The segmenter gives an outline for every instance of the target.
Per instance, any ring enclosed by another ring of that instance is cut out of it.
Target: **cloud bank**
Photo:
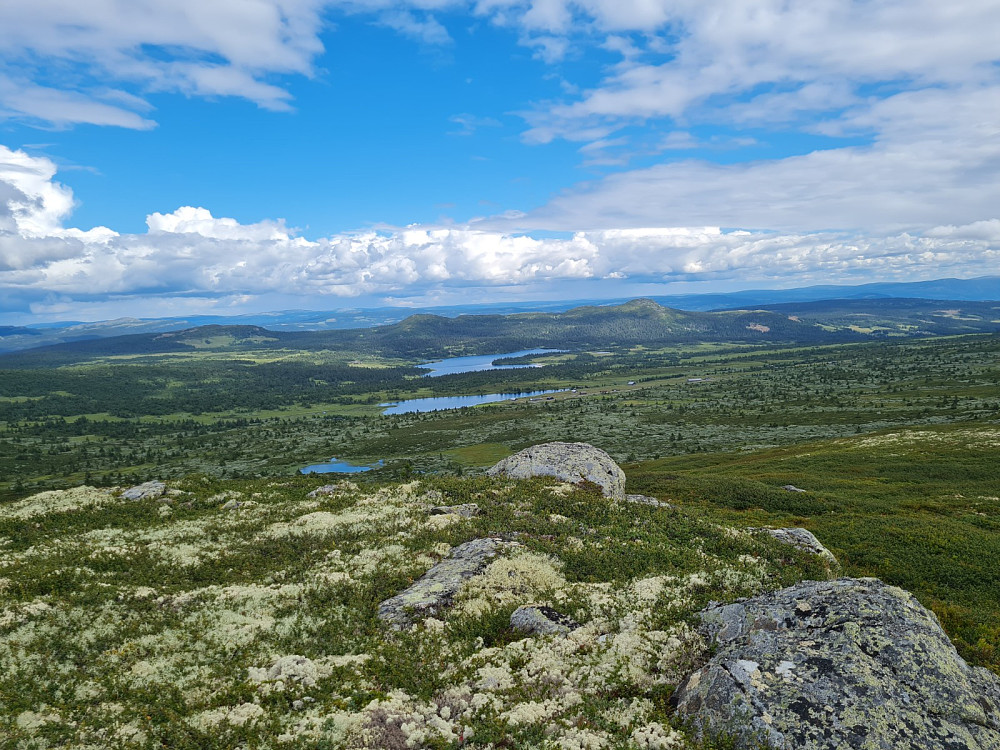
[[[204,300],[223,300],[220,305],[244,304],[258,296],[277,295],[313,300],[328,298],[330,306],[361,295],[400,298],[456,293],[474,298],[485,290],[515,287],[556,290],[561,283],[601,279],[604,283],[724,280],[772,284],[926,278],[996,268],[1000,257],[1000,219],[983,220],[964,225],[940,225],[918,235],[858,236],[841,232],[795,233],[724,231],[716,227],[598,229],[555,238],[483,229],[470,225],[455,227],[414,226],[391,231],[360,231],[311,240],[299,236],[279,219],[244,225],[230,218],[217,218],[204,208],[186,206],[169,213],[150,213],[145,234],[122,234],[101,226],[86,231],[64,225],[74,205],[71,191],[54,181],[55,167],[49,160],[0,147],[0,282],[7,311],[30,310],[39,315],[68,315],[84,304],[109,297],[134,300],[141,309],[146,301],[185,297],[197,299],[200,310],[212,306]]]

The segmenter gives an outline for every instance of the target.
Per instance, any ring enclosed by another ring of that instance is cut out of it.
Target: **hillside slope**
[[[701,656],[703,645],[688,617],[711,599],[730,600],[828,574],[817,559],[763,535],[732,531],[665,508],[614,503],[595,493],[546,480],[438,479],[365,486],[342,481],[317,496],[315,478],[221,483],[194,478],[177,483],[165,497],[130,500],[114,492],[89,488],[50,492],[0,507],[4,596],[0,649],[0,734],[19,746],[216,747],[358,748],[449,747],[695,747],[666,703],[673,687]],[[509,550],[463,587],[450,610],[424,619],[412,631],[392,631],[377,620],[377,604],[401,590],[463,541],[501,534]],[[529,639],[509,627],[511,612],[524,603],[549,604],[583,624],[570,638]],[[430,506],[477,502],[482,516],[428,515]]]

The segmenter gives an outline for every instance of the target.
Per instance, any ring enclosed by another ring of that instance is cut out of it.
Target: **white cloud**
[[[1000,22],[1000,7],[996,3],[960,0],[943,4],[934,0],[877,0],[870,2],[848,0],[808,3],[782,3],[775,0],[638,0],[629,3],[616,0],[545,0],[531,5],[522,22],[529,28],[538,8],[546,8],[545,17],[559,18],[577,7],[577,24],[569,28],[607,34],[619,30],[649,32],[650,45],[665,62],[640,62],[634,48],[630,48],[624,64],[613,67],[599,86],[585,93],[579,100],[537,114],[539,121],[571,131],[591,118],[680,117],[712,96],[731,96],[773,85],[782,86],[798,108],[821,111],[840,106],[846,95],[842,87],[885,82],[919,88],[930,85],[959,85],[995,78],[994,62],[999,58],[994,33]],[[550,33],[568,28],[562,21],[546,29]]]
[[[119,234],[103,228],[86,232],[63,226],[74,201],[69,189],[54,182],[55,166],[46,159],[2,148],[0,156],[0,283],[6,303],[43,314],[68,314],[81,306],[94,310],[115,308],[122,300],[143,298],[143,309],[204,310],[210,299],[218,304],[243,304],[247,297],[356,297],[360,295],[443,296],[462,290],[556,289],[561,284],[591,280],[640,283],[715,279],[777,284],[976,275],[1000,262],[1000,219],[980,220],[964,226],[940,225],[918,235],[900,233],[883,236],[841,233],[723,231],[717,227],[642,227],[579,231],[563,237],[542,237],[477,228],[415,226],[393,231],[364,231],[311,240],[299,237],[280,220],[242,224],[233,219],[215,217],[205,208],[188,207],[148,216],[146,234]]]
[[[380,14],[379,19],[381,24],[394,30],[423,44],[430,45],[445,45],[454,42],[445,27],[431,15],[425,13],[422,18],[408,10],[392,10]]]
[[[154,123],[136,113],[147,108],[140,96],[109,102],[103,88],[108,80],[138,87],[138,92],[173,91],[189,94],[245,97],[269,109],[288,109],[289,93],[263,79],[272,74],[312,75],[314,58],[322,52],[321,32],[324,0],[90,0],[81,3],[62,0],[13,0],[0,4],[0,61],[13,73],[0,80],[0,115],[27,117],[59,124],[86,123],[144,129]],[[53,63],[74,74],[62,76],[66,85],[56,89],[38,82]]]
[[[146,221],[150,234],[189,234],[211,239],[221,239],[259,241],[291,241],[291,236],[283,221],[265,221],[245,226],[230,218],[214,218],[207,209],[184,206],[169,214],[155,213],[148,216]]]
[[[723,165],[697,160],[680,161],[617,174],[576,187],[515,221],[490,220],[482,225],[508,231],[526,228],[559,230],[598,229],[609,226],[682,225],[701,224],[805,232],[826,228],[878,234],[925,230],[937,225],[971,223],[996,216],[1000,184],[1000,88],[999,84],[901,93],[845,115],[838,127],[847,132],[873,128],[879,132],[872,145],[832,148],[785,158]]]

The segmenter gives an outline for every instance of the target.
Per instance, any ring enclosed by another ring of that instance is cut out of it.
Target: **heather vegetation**
[[[200,476],[178,481],[163,499],[127,500],[108,490],[87,487],[41,494],[4,506],[0,531],[0,661],[0,732],[16,747],[423,747],[680,748],[697,746],[667,704],[672,689],[701,657],[704,645],[691,626],[690,616],[710,599],[729,599],[828,574],[819,560],[763,535],[726,528],[684,512],[612,502],[598,493],[546,480],[518,482],[481,478],[426,478],[405,483],[340,483],[330,493],[310,498],[318,478],[227,481]],[[376,619],[376,608],[460,543],[500,531],[514,544],[460,592],[452,608],[423,619],[410,631],[392,631]],[[529,639],[509,628],[510,613],[525,601],[555,606],[583,624],[568,637]],[[428,515],[429,505],[477,502],[482,516]]]

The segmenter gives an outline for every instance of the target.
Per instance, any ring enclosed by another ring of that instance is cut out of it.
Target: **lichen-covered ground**
[[[0,740],[4,748],[403,748],[407,747],[676,748],[696,746],[668,707],[672,688],[704,658],[704,644],[691,628],[691,615],[711,600],[727,600],[827,575],[820,562],[766,537],[712,525],[677,510],[611,502],[597,493],[548,480],[430,479],[389,485],[341,483],[333,494],[306,497],[321,481],[312,477],[236,482],[191,478],[175,483],[166,498],[130,501],[109,490],[87,488],[45,493],[0,507]],[[376,619],[377,603],[397,593],[463,541],[503,532],[517,541],[482,574],[468,580],[453,607],[405,632],[388,629]],[[525,603],[547,604],[583,624],[568,636],[526,637],[509,629],[510,612]],[[477,502],[483,516],[428,515],[429,506]]]

